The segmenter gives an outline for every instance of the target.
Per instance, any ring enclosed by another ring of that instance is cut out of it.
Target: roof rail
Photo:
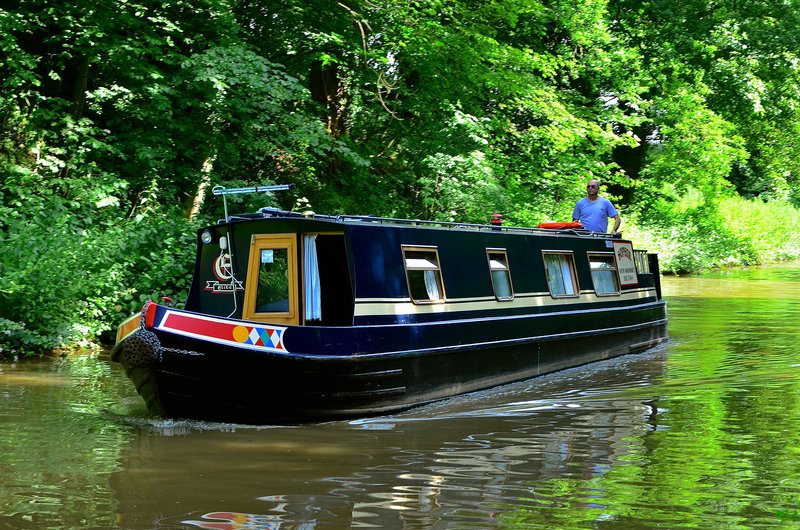
[[[422,227],[435,227],[439,228],[514,233],[553,234],[570,234],[608,239],[619,239],[620,235],[613,233],[592,232],[586,229],[578,228],[553,229],[533,227],[501,226],[481,224],[426,220],[369,216],[347,215],[339,215],[335,216],[314,214],[310,216],[302,213],[287,211],[270,207],[264,207],[252,214],[245,214],[232,217],[244,220],[247,219],[273,217],[285,217],[294,218],[309,217],[320,220],[333,221],[339,223],[368,223],[389,224]]]

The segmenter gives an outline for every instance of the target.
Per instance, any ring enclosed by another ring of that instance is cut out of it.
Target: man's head
[[[587,196],[592,200],[596,198],[598,194],[599,184],[597,179],[590,179],[587,184]]]

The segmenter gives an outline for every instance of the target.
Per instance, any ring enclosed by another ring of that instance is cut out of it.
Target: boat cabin
[[[605,306],[633,298],[653,302],[660,297],[647,253],[612,235],[589,235],[588,231],[506,227],[351,216],[305,216],[295,213],[265,208],[254,214],[244,215],[199,231],[197,266],[185,309],[205,314],[273,324],[328,327],[419,323],[465,318],[534,313],[603,302]]]

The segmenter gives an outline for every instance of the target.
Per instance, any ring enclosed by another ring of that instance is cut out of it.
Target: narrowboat
[[[497,216],[487,225],[357,216],[325,216],[262,208],[254,213],[229,216],[225,202],[225,219],[197,231],[196,263],[192,284],[182,309],[151,301],[119,327],[111,359],[120,363],[151,411],[163,417],[256,424],[308,422],[388,413],[453,396],[625,354],[642,352],[668,339],[666,305],[661,295],[657,255],[638,249],[618,234],[592,233],[573,224],[525,228],[501,225]],[[248,188],[214,188],[215,195],[286,189],[283,185]]]

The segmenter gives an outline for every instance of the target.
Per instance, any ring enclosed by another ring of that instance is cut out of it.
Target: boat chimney
[[[493,229],[499,230],[503,223],[503,215],[498,213],[494,213],[491,217],[491,225],[495,228]]]

